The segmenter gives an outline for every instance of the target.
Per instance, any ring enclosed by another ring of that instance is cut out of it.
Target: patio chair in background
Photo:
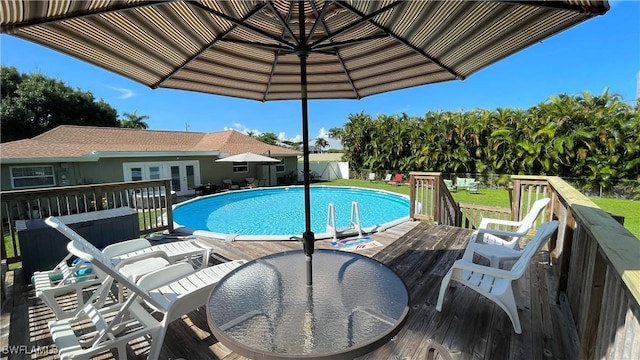
[[[112,330],[123,326],[128,317],[122,311],[129,309],[136,311],[134,315],[142,318],[146,333],[152,335],[148,359],[158,359],[168,326],[172,321],[204,305],[212,289],[223,276],[246,262],[245,260],[235,260],[195,271],[191,265],[183,262],[171,265],[146,274],[135,282],[125,275],[98,249],[55,217],[49,217],[44,221],[70,239],[69,250],[76,256],[91,263],[104,272],[121,286],[127,287],[129,295],[114,319],[108,323],[95,314],[101,311],[91,306],[88,307],[92,319],[97,318],[97,325],[104,324],[105,329],[96,340],[108,340],[114,335]],[[50,323],[50,331],[59,352],[87,355],[93,354],[93,349],[82,348],[78,337],[73,331],[74,320]],[[147,319],[145,313],[140,313],[135,304],[138,299],[142,300],[151,308],[162,314],[162,319],[156,323]],[[124,348],[129,339],[116,342],[100,344],[100,346],[119,349]],[[77,317],[72,320],[81,319]]]
[[[249,177],[245,179],[245,185],[240,188],[242,189],[248,189],[257,188],[259,184],[259,180],[252,177]]]
[[[372,172],[368,174],[368,180],[371,181],[375,181],[376,177],[376,174]]]
[[[453,185],[453,181],[448,179],[443,179],[445,185],[450,192],[457,192],[457,187],[454,183]]]
[[[518,243],[519,239],[527,235],[534,225],[536,220],[550,201],[550,198],[543,198],[534,202],[526,216],[520,221],[516,221],[488,218],[483,218],[480,223],[478,230],[471,235],[470,242],[480,242],[500,245],[515,249],[518,249],[519,245]],[[516,230],[506,230],[496,229],[495,226],[507,227]]]
[[[223,179],[221,189],[225,191],[232,190],[233,184],[232,180],[230,179]]]
[[[402,185],[403,183],[403,174],[399,173],[398,174],[397,173],[393,179],[393,180],[387,182],[388,184],[397,185]]]
[[[441,311],[445,293],[452,280],[464,285],[493,301],[505,311],[511,320],[515,333],[522,334],[513,287],[513,283],[522,277],[532,259],[558,228],[559,221],[551,221],[541,225],[535,236],[525,247],[521,252],[519,257],[509,270],[501,269],[491,266],[480,265],[472,262],[475,250],[484,244],[478,244],[466,249],[462,259],[456,260],[442,280],[436,307],[436,311]]]
[[[386,174],[386,175],[383,181],[387,183],[390,181],[391,181],[393,175],[390,173]]]
[[[478,181],[471,181],[467,183],[467,191],[472,194],[478,194],[479,192],[480,182]]]

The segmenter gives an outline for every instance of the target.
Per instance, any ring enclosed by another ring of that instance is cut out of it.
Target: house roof
[[[300,155],[300,151],[263,143],[251,137],[233,130],[208,133],[198,132],[165,131],[119,128],[63,125],[32,138],[0,144],[0,158],[5,162],[13,160],[29,161],[27,160],[50,161],[95,161],[102,157],[161,156],[168,153],[180,153],[186,155],[233,155],[245,152],[264,154],[269,153],[273,156]]]

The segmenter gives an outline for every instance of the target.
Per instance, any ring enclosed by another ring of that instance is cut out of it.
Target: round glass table
[[[292,251],[274,254],[251,261],[229,273],[215,286],[206,305],[209,326],[214,336],[224,345],[238,354],[253,359],[277,359],[290,358],[313,359],[352,359],[370,352],[386,343],[400,331],[409,311],[409,296],[405,284],[395,272],[376,260],[357,254],[333,250],[317,250],[313,256],[313,286],[307,286],[304,251]]]

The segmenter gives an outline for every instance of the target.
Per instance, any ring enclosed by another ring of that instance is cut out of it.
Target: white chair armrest
[[[142,249],[151,246],[151,244],[148,240],[142,238],[134,239],[112,244],[106,247],[102,250],[103,254],[109,257],[115,257]]]
[[[519,232],[503,230],[491,229],[481,229],[476,232],[476,239],[480,238],[483,234],[489,234],[497,236],[518,237],[522,237],[526,235],[528,232],[528,230],[526,231]]]
[[[489,218],[482,218],[481,222],[479,226],[479,229],[483,229],[487,228],[491,224],[507,226],[518,227],[523,224],[522,223],[521,221],[515,221],[499,219]]]
[[[477,272],[484,274],[506,279],[513,280],[517,279],[518,277],[509,271],[501,269],[488,266],[481,265],[473,263],[463,260],[456,260],[454,263],[452,268],[455,269],[465,270]]]

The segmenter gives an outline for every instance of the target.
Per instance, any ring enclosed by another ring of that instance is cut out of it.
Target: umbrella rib
[[[606,13],[609,7],[601,6],[603,7],[593,6],[588,4],[582,5],[559,1],[550,1],[546,2],[538,1],[502,1],[505,3],[515,5],[527,5],[535,7],[543,7],[555,9],[559,9],[577,12],[584,14],[593,15],[602,15]]]
[[[324,15],[328,10],[328,2],[325,2],[322,10],[319,15],[315,2],[312,2],[311,5],[317,20],[313,25],[310,34],[312,34],[316,27],[321,23],[325,33],[328,34],[329,32],[325,21],[324,20]],[[340,64],[346,78],[357,100],[362,98],[359,93],[353,81],[341,55],[339,49],[335,49],[335,55]],[[320,50],[315,52],[324,53]],[[330,43],[334,39],[329,39]]]
[[[272,2],[267,2],[268,6],[272,11],[277,19],[281,24],[282,25],[284,30],[289,33],[289,34],[299,47],[300,41],[295,36],[292,30],[289,26],[287,21],[284,20],[279,12],[274,6]],[[281,38],[284,39],[284,33]],[[289,12],[289,17],[291,14],[291,12]]]
[[[271,65],[271,68],[262,101],[266,101],[269,94],[275,71],[280,55],[280,50],[276,50],[274,53],[274,60]],[[287,15],[286,20],[282,19],[283,24],[294,40],[299,44],[299,42],[288,25],[288,21],[290,20],[293,15],[293,7],[290,7]],[[277,12],[277,10],[271,4],[272,11]],[[284,32],[282,36],[284,39]]]
[[[200,8],[211,13],[216,16],[220,17],[232,23],[253,33],[264,37],[272,40],[278,43],[287,48],[294,50],[297,46],[288,42],[281,38],[276,37],[271,34],[256,27],[246,23],[246,20],[239,20],[218,11],[210,8],[199,3],[189,3],[192,5]],[[262,9],[267,5],[263,4],[259,7]]]
[[[309,32],[309,34],[313,34],[320,23],[322,23],[324,30],[325,34],[329,34],[328,30],[324,21],[324,17],[329,8],[329,2],[325,2],[321,11],[318,13],[317,7],[315,3],[311,1],[311,6],[315,16],[316,16],[316,20],[312,26]]]
[[[153,6],[158,6],[173,2],[171,1],[156,1],[158,2],[136,4],[120,3],[117,5],[111,6],[107,8],[102,8],[83,10],[73,13],[66,13],[62,15],[23,21],[19,25],[7,24],[3,24],[1,28],[1,33],[11,33],[22,28],[33,26],[44,25],[52,23],[56,23],[61,21],[77,19],[116,12],[124,11]]]
[[[366,15],[349,10],[360,18],[355,21],[347,25],[346,25],[332,33],[328,33],[325,37],[319,39],[310,45],[311,48],[314,48],[320,44],[356,27],[357,26],[365,22],[369,22],[373,23],[372,18],[393,8],[402,2],[394,2],[373,12],[370,14]],[[379,29],[387,33],[387,32],[382,26],[378,26]],[[338,1],[336,1],[337,4],[342,6],[342,4]]]
[[[411,44],[406,40],[390,31],[390,30],[379,24],[370,19],[369,18],[368,22],[382,31],[388,34],[390,37],[411,49],[419,55],[424,57],[453,75],[456,79],[463,80],[466,78],[463,75],[458,73],[435,58],[429,55],[425,52],[419,48]],[[360,17],[364,17],[364,15],[350,5],[343,1],[336,1],[336,3]]]
[[[167,80],[172,77],[186,66],[191,62],[199,57],[200,55],[213,46],[218,42],[233,32],[238,26],[236,23],[230,29],[223,33],[215,36],[215,39],[205,46],[199,51],[195,54],[187,59],[181,64],[173,69],[170,73],[162,77],[161,79],[151,86],[152,89],[156,89],[163,83]],[[243,22],[248,20],[261,11],[264,5],[254,9],[248,14],[244,17]]]

